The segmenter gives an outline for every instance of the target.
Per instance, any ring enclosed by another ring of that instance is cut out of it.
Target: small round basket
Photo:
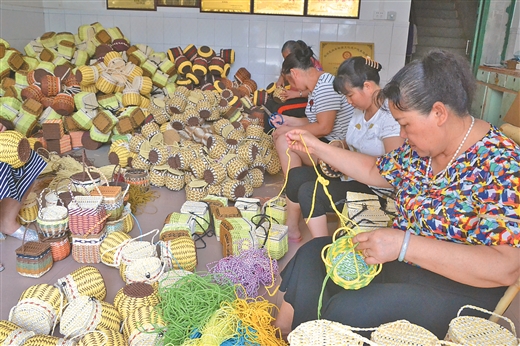
[[[190,236],[182,236],[166,241],[161,241],[160,243],[161,259],[164,263],[166,269],[180,269],[192,272],[196,269],[197,263],[197,257],[195,244],[193,240]]]
[[[49,243],[51,248],[52,257],[54,262],[60,261],[64,259],[70,255],[71,251],[71,244],[68,233],[66,233],[61,235],[52,237],[42,238],[41,241],[45,243]]]
[[[469,305],[465,305],[458,312],[457,317],[452,320],[449,325],[447,340],[464,345],[501,345],[514,346],[518,345],[515,327],[511,320],[503,316],[501,316],[484,309]],[[473,309],[502,319],[508,323],[511,328],[511,331],[494,322],[480,317],[470,316],[459,316],[464,309]]]
[[[145,306],[156,306],[159,302],[159,297],[156,288],[150,284],[138,282],[126,285],[117,292],[114,299],[114,305],[121,315],[123,320],[126,320],[131,313],[136,309]]]
[[[3,345],[23,345],[29,338],[34,336],[36,334],[32,331],[29,331],[22,328],[17,325],[16,324],[6,320],[0,320],[0,343]]]
[[[31,150],[29,142],[22,134],[16,131],[8,130],[0,133],[0,161],[7,163],[16,169],[22,167],[26,163],[27,163],[30,157]]]
[[[321,319],[306,322],[301,324],[288,335],[288,340],[291,346],[325,345],[336,346],[351,345],[353,346],[357,345],[361,346],[365,344],[370,345],[375,345],[375,343],[370,341],[355,333],[347,326],[340,323]]]
[[[18,219],[21,225],[26,225],[37,220],[38,213],[37,194],[31,191],[23,203],[18,216]]]
[[[118,267],[121,261],[121,255],[124,245],[131,239],[131,236],[123,232],[119,231],[117,232],[113,232],[107,235],[103,241],[100,246],[101,262],[109,266]]]
[[[30,338],[22,345],[27,346],[76,346],[77,342],[71,339],[69,340],[49,335],[36,335]]]
[[[165,330],[166,324],[159,315],[157,311],[151,306],[144,306],[136,309],[131,313],[125,321],[123,327],[123,334],[128,341],[128,346],[147,345],[163,345],[163,333]]]
[[[95,298],[86,296],[81,296],[72,300],[65,309],[61,318],[60,327],[60,333],[67,337],[73,337],[81,335],[83,333],[98,329],[102,330],[106,329],[118,331],[121,321],[121,317],[118,311],[113,305]]]
[[[195,179],[186,184],[185,188],[186,196],[186,200],[191,201],[199,201],[201,200],[208,195],[208,185],[204,180],[200,179]]]
[[[121,253],[120,274],[122,279],[126,282],[126,267],[134,261],[139,259],[153,257],[157,256],[157,251],[156,246],[149,242],[145,241],[129,241],[124,247]]]
[[[173,169],[172,168],[168,168],[166,172],[165,179],[165,186],[169,189],[173,191],[179,191],[183,189],[185,185],[184,177],[184,173],[182,171]]]
[[[152,284],[158,281],[163,271],[163,266],[160,259],[157,257],[149,257],[145,258],[136,259],[126,266],[124,274],[126,284],[130,284],[134,283],[141,282]]]
[[[98,269],[92,266],[82,266],[63,278],[58,279],[54,286],[60,288],[64,295],[70,300],[83,296],[94,297],[99,300],[105,299],[106,295],[106,287],[102,276]]]
[[[398,321],[387,323],[380,326],[371,334],[371,340],[379,345],[398,346],[404,345],[415,346],[436,345],[440,345],[440,342],[434,334],[422,327],[411,323],[405,320],[398,320]]]
[[[91,346],[95,345],[112,346],[119,346],[126,345],[126,340],[120,332],[108,329],[103,330],[98,330],[88,333],[78,342],[77,346]]]

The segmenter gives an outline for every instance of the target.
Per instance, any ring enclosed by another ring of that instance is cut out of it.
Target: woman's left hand
[[[353,242],[359,244],[355,249],[359,251],[364,255],[366,264],[372,265],[394,261],[398,258],[402,243],[404,239],[405,232],[401,230],[392,228],[382,228],[374,231],[364,232],[357,235],[353,238]]]
[[[300,91],[296,90],[294,90],[288,89],[290,90],[285,90],[283,93],[284,96],[285,94],[286,99],[292,99],[301,97],[300,95]]]

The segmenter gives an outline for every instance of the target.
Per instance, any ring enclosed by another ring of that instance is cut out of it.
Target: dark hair
[[[382,68],[381,64],[369,58],[359,57],[352,57],[342,62],[338,69],[336,76],[333,83],[334,90],[339,93],[346,94],[347,92],[347,88],[352,87],[362,88],[364,83],[367,81],[372,81],[379,85],[380,79],[379,72]]]
[[[442,102],[460,116],[464,115],[469,112],[476,84],[468,62],[464,57],[442,50],[433,50],[420,60],[416,60],[403,67],[381,91],[379,95],[380,99],[387,99],[393,103],[395,107],[403,111],[414,110],[427,115],[432,109],[434,102]]]
[[[305,46],[296,49],[286,56],[282,65],[282,69],[281,73],[284,75],[290,73],[290,70],[294,68],[305,70],[315,67],[312,61],[313,53],[312,49],[305,44]]]
[[[314,53],[310,46],[307,45],[304,41],[300,40],[295,41],[293,40],[287,40],[283,45],[281,49],[281,51],[282,55],[284,51],[288,51],[289,53],[293,53],[295,50],[300,49],[304,50],[308,48],[314,57]]]

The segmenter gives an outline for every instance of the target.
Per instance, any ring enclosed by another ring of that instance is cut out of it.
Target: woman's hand
[[[0,132],[6,131],[7,130],[6,126],[1,123],[0,124]]]
[[[275,131],[273,132],[272,137],[273,135],[273,140],[276,141],[279,137],[283,136],[288,132],[292,130],[292,127],[288,126],[284,124],[284,125],[277,126]]]
[[[283,76],[280,75],[276,83],[277,88],[278,87],[280,87],[284,86],[285,82]]]
[[[289,89],[291,90],[286,90],[282,92],[282,96],[286,96],[285,97],[287,100],[301,97],[301,92],[297,90],[293,90]]]
[[[309,132],[305,130],[295,129],[290,131],[285,134],[290,150],[300,151],[304,153],[317,154],[317,148],[321,144],[326,145],[314,136]]]
[[[380,264],[393,261],[398,258],[405,234],[404,231],[392,228],[383,228],[373,231],[360,233],[353,238],[353,242],[358,244],[355,250],[362,252],[365,257],[365,262],[370,265]]]

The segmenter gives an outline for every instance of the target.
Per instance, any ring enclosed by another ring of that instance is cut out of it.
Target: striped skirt
[[[22,167],[15,169],[10,165],[0,161],[0,200],[7,198],[11,198],[20,201],[29,188],[46,166],[47,164],[41,157],[40,155],[33,151],[31,151],[30,157],[27,163]]]

